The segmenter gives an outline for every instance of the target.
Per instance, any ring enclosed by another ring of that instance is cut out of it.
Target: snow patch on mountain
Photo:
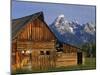
[[[96,34],[95,33],[95,25],[91,23],[86,23],[84,29],[84,31],[91,34],[92,35]]]

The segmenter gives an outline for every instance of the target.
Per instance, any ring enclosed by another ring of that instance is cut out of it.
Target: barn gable
[[[46,39],[46,41],[50,39],[54,39],[55,37],[55,36],[48,26],[47,25],[44,20],[43,13],[44,12],[40,12],[36,13],[32,15],[24,17],[18,19],[14,19],[12,22],[12,40],[13,38],[14,40],[17,35],[17,39],[19,34],[20,38],[24,39],[28,38],[29,40],[33,40]],[[26,34],[26,38],[25,36]],[[32,33],[33,32],[35,33]]]

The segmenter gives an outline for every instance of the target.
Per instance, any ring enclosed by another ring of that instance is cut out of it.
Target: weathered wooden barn
[[[41,69],[43,70],[51,68],[60,67],[65,66],[63,67],[76,65],[78,64],[82,64],[82,52],[79,52],[79,48],[76,47],[69,44],[60,43],[55,34],[46,23],[44,20],[44,17],[43,12],[39,12],[31,15],[16,19],[12,20],[12,49],[11,54],[12,60],[12,70],[17,69],[21,69],[25,68],[32,69]]]

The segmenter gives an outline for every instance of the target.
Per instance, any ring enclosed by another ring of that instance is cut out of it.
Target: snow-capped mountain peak
[[[64,15],[62,14],[60,15],[56,18],[55,23],[54,21],[55,26],[61,34],[62,34],[67,31],[68,32],[73,33],[73,29],[70,25],[68,20],[66,20]]]
[[[59,15],[56,19],[55,24],[57,26],[59,26],[59,23],[64,22],[63,19],[64,21],[64,15],[63,14]]]
[[[62,14],[57,17],[64,17],[64,15]]]

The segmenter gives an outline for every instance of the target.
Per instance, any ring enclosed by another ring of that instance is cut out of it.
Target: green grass
[[[83,65],[72,66],[64,67],[55,68],[44,70],[30,70],[30,71],[26,69],[20,70],[18,70],[15,72],[14,71],[12,75],[15,75],[15,73],[22,74],[23,74],[27,73],[25,74],[32,73],[41,73],[48,72],[52,72],[65,71],[69,71],[82,70],[87,70],[96,69],[96,59],[94,58],[85,58],[85,61]]]

